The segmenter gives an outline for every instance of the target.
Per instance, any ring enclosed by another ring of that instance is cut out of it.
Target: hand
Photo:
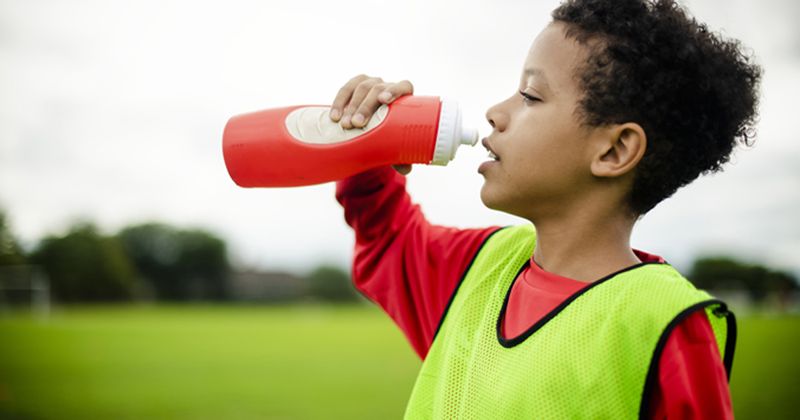
[[[371,77],[361,74],[348,81],[339,91],[331,107],[330,116],[333,121],[338,121],[344,129],[363,128],[377,109],[383,104],[387,104],[404,95],[413,94],[413,86],[410,81],[404,80],[397,83],[388,83],[377,77]],[[392,165],[400,174],[407,175],[411,170],[411,164],[404,165]]]
[[[392,165],[393,168],[398,172],[403,175],[407,175],[412,169],[412,165],[410,164],[404,164],[402,165]]]

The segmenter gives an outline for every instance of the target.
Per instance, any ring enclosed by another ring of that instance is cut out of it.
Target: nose
[[[501,109],[502,102],[493,106],[488,109],[485,116],[488,122],[494,129],[502,131],[505,127],[507,118]]]

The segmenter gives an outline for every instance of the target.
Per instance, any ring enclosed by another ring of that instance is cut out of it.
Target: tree
[[[350,277],[346,272],[337,267],[327,265],[323,265],[318,267],[309,274],[307,278],[309,289],[309,294],[314,297],[327,301],[340,302],[350,302],[358,300],[358,293],[355,289]]]
[[[223,240],[204,230],[181,230],[162,223],[148,223],[128,227],[120,231],[117,236],[140,275],[150,283],[159,299],[177,301],[197,299],[221,300],[229,297],[227,282],[230,269],[227,254],[227,247]]]
[[[0,210],[0,266],[5,265],[14,265],[25,264],[26,260],[23,252],[6,221],[5,213]]]
[[[727,256],[701,257],[695,261],[688,276],[697,287],[705,289],[712,289],[729,290],[742,289],[746,291],[753,303],[761,303],[771,292],[783,296],[798,289],[798,285],[796,279],[788,273],[770,269],[760,265],[744,263]]]
[[[67,302],[122,300],[130,299],[134,294],[135,280],[134,271],[117,238],[100,235],[92,224],[83,223],[73,226],[65,236],[49,236],[42,240],[32,255],[32,260],[43,267],[50,280],[51,293],[56,300]]]
[[[227,248],[224,241],[210,233],[202,230],[186,230],[178,232],[179,256],[177,263],[179,274],[187,283],[187,293],[189,297],[203,298],[217,300],[227,299],[229,295],[227,282],[230,269],[227,254]]]

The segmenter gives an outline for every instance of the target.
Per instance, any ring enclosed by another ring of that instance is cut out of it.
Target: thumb
[[[403,175],[406,175],[411,172],[412,168],[412,164],[403,164],[401,165],[392,165],[394,169],[398,172]]]

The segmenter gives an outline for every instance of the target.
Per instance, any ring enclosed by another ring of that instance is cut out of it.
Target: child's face
[[[592,177],[590,166],[594,149],[590,146],[595,129],[582,126],[576,113],[581,93],[575,70],[587,57],[587,50],[572,38],[564,38],[564,23],[551,23],[535,39],[526,58],[518,90],[539,99],[535,101],[527,100],[518,92],[490,108],[485,115],[495,130],[486,140],[500,160],[487,163],[480,170],[486,180],[481,190],[481,199],[487,207],[530,219],[539,216],[564,211],[589,187]],[[531,74],[525,69],[535,69]]]

